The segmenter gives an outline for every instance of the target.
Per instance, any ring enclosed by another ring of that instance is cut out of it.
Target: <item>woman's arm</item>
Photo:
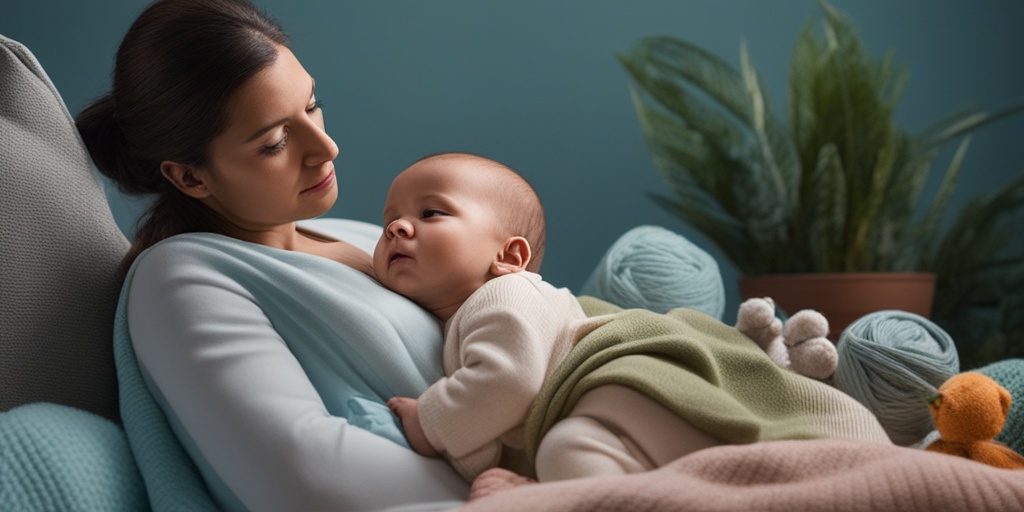
[[[178,251],[154,249],[140,260],[131,286],[128,304],[129,328],[140,366],[159,390],[179,437],[210,482],[218,480],[251,510],[354,510],[377,509],[416,503],[447,502],[466,498],[466,484],[442,461],[422,458],[405,448],[350,424],[343,418],[331,416],[300,365],[250,293],[231,279]]]

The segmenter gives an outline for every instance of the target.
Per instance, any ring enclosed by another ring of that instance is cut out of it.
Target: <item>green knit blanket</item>
[[[661,314],[639,309],[625,310],[591,297],[580,297],[580,303],[589,316],[611,314],[610,320],[585,336],[548,380],[534,404],[526,423],[526,451],[532,461],[541,438],[555,423],[569,414],[581,396],[590,390],[608,384],[624,385],[645,394],[673,411],[695,427],[727,443],[740,444],[770,440],[819,438],[822,434],[804,414],[793,379],[773,363],[754,342],[735,329],[699,311],[680,308]]]

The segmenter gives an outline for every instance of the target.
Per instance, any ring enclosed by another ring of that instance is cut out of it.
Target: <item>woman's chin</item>
[[[337,188],[336,186],[332,190],[317,199],[307,218],[308,219],[315,218],[323,216],[329,212],[335,204],[339,196]]]

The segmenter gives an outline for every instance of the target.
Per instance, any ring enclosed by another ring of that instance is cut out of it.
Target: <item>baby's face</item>
[[[447,155],[420,161],[404,171],[394,180],[386,199],[383,222],[385,227],[376,247],[373,259],[376,276],[383,285],[407,297],[433,312],[459,304],[489,279],[491,265],[500,251],[505,240],[500,228],[501,224],[491,204],[495,196],[487,179],[488,174],[471,169],[476,163],[468,159]]]

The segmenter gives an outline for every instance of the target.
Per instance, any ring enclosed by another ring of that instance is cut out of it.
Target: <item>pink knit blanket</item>
[[[764,510],[797,511],[989,511],[1024,511],[1024,471],[999,469],[961,458],[875,442],[840,440],[803,440],[767,442],[717,447],[693,453],[655,471],[618,477],[600,477],[523,486],[466,503],[459,511],[626,511],[742,511]]]

